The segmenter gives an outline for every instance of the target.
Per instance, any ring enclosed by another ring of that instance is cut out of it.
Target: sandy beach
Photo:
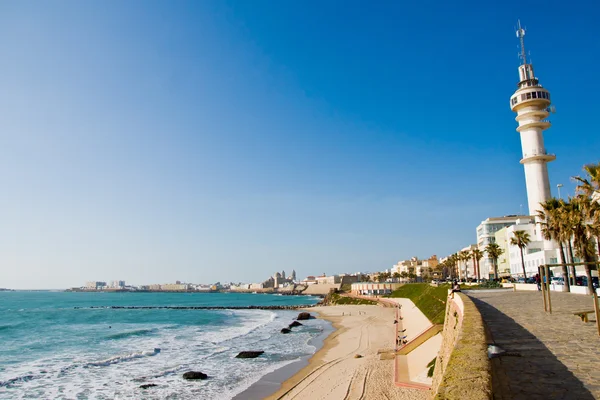
[[[396,387],[393,382],[394,360],[380,360],[379,350],[393,350],[395,338],[395,309],[378,306],[363,306],[349,305],[341,306],[316,307],[308,310],[312,313],[318,313],[319,317],[330,320],[336,329],[324,342],[323,346],[309,361],[308,365],[282,384],[281,388],[267,399],[329,399],[333,400],[346,399],[363,399],[376,400],[380,399],[421,400],[429,397],[429,391]],[[363,356],[355,359],[356,355]]]

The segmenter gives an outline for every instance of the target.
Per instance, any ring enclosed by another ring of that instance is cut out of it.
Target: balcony
[[[524,122],[517,127],[517,132],[521,132],[521,131],[533,128],[539,128],[542,130],[544,130],[550,127],[551,125],[550,121],[547,119],[537,121],[535,120]]]
[[[520,163],[523,164],[530,161],[542,160],[547,162],[552,161],[556,159],[556,155],[548,152],[544,149],[534,149],[528,153],[524,153]]]

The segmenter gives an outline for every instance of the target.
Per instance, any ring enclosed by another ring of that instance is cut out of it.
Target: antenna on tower
[[[518,20],[518,24],[516,32],[516,34],[520,41],[521,51],[521,57],[523,61],[523,64],[527,64],[527,59],[524,41],[524,37],[526,32],[524,28],[521,27],[520,20]]]

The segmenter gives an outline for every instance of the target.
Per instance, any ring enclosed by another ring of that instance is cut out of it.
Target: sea
[[[316,351],[323,339],[332,329],[329,322],[319,319],[304,321],[289,334],[283,334],[279,331],[290,324],[299,313],[294,310],[229,310],[157,309],[113,309],[109,306],[261,306],[308,305],[316,303],[319,299],[311,296],[287,296],[267,294],[205,293],[109,293],[30,291],[0,292],[0,399],[230,399],[237,396],[266,375],[294,363],[303,362]],[[210,379],[199,381],[187,381],[182,378],[183,373],[191,370],[206,373]],[[260,350],[265,354],[255,359],[235,359],[239,351]],[[156,384],[152,388],[140,389],[142,384]]]

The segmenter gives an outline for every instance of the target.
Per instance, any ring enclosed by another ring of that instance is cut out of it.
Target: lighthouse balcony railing
[[[536,149],[528,153],[523,153],[523,158],[526,158],[540,156],[555,156],[554,154],[550,153],[549,153],[544,149]]]

